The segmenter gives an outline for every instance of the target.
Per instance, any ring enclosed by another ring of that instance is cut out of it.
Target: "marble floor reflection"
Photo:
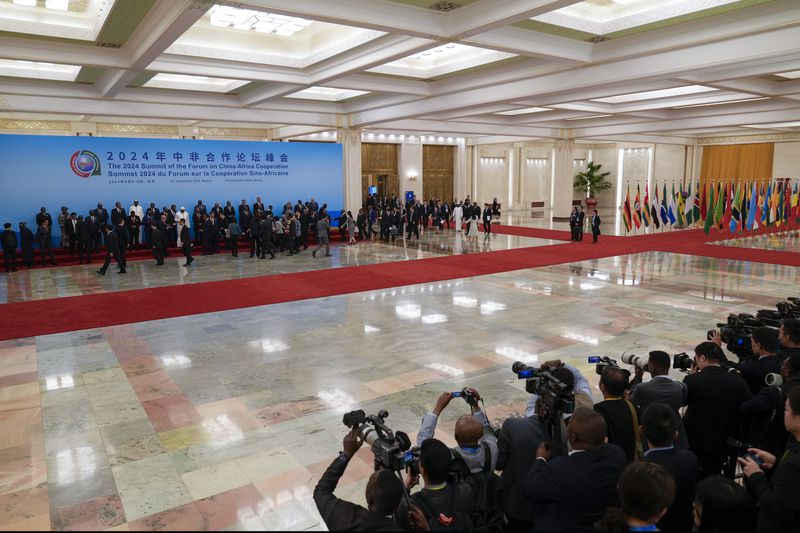
[[[797,230],[784,233],[776,234],[759,235],[755,236],[716,242],[714,244],[737,247],[791,252],[800,253],[800,231]]]
[[[578,366],[596,387],[597,376],[585,357],[662,349],[672,353],[687,351],[705,338],[705,332],[730,312],[751,312],[797,293],[796,268],[655,252],[543,268],[193,316],[0,342],[0,529],[129,530],[183,529],[240,530],[324,530],[311,496],[317,479],[341,448],[343,412],[359,407],[370,413],[387,408],[389,426],[415,436],[419,423],[441,392],[474,385],[484,396],[491,420],[498,424],[508,415],[521,413],[528,395],[509,369],[514,360],[533,364],[558,357]],[[365,483],[371,471],[371,453],[363,448],[351,463],[336,492],[342,497],[363,503]],[[456,417],[469,411],[465,403],[453,402],[442,415],[437,436],[451,444]],[[332,259],[342,261],[348,250],[342,247]],[[386,246],[387,253],[403,254],[402,248]],[[219,257],[219,270],[227,269],[228,258]]]
[[[454,230],[443,230],[442,232],[424,231],[420,239],[413,238],[409,240],[398,238],[394,242],[362,241],[352,246],[337,242],[331,248],[332,257],[324,257],[324,253],[313,259],[310,248],[295,256],[287,257],[287,252],[279,253],[276,260],[249,258],[249,251],[233,258],[229,252],[207,256],[197,253],[193,265],[189,268],[182,267],[185,258],[172,256],[167,258],[164,266],[158,267],[151,261],[130,261],[126,275],[117,275],[112,267],[104,278],[94,273],[102,264],[96,261],[89,265],[30,270],[22,269],[15,273],[0,276],[0,303],[14,302],[175,285],[315,270],[419,259],[443,255],[464,254],[554,244],[558,241],[498,234],[493,234],[487,240],[482,233],[473,242]]]

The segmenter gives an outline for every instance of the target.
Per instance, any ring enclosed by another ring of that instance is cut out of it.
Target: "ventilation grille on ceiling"
[[[463,7],[459,3],[451,1],[443,0],[435,2],[429,6],[432,9],[441,11],[445,12],[454,10],[460,7]]]
[[[592,43],[597,43],[604,42],[609,40],[609,38],[605,36],[596,36],[589,38],[585,39],[585,41]]]
[[[96,46],[100,47],[115,48],[120,48],[121,46],[120,44],[108,42],[95,42]]]

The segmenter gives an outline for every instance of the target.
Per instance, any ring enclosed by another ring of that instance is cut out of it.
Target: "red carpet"
[[[332,276],[330,270],[305,272],[78,296],[7,304],[0,306],[0,340],[10,339],[226,310],[394,287],[490,274],[648,251],[660,251],[800,266],[800,254],[703,244],[710,238],[700,230],[687,230],[635,237],[603,236],[597,245],[591,244],[591,237],[579,243],[566,242],[562,244],[482,253],[480,261],[465,261],[462,256],[444,256],[419,260],[340,268]],[[529,236],[535,228],[518,228]]]

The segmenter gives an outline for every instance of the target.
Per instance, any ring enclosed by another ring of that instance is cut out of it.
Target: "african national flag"
[[[710,181],[706,180],[706,183],[702,187],[702,189],[698,186],[700,190],[700,218],[704,221],[706,220],[708,209],[708,192]]]
[[[649,197],[649,188],[647,182],[645,188],[645,193],[643,201],[642,210],[642,222],[644,223],[645,227],[649,227],[651,220],[651,205]]]
[[[793,222],[797,223],[797,218],[800,217],[800,184],[797,182],[795,182],[791,201],[792,209],[792,217],[795,217]]]
[[[686,223],[684,217],[684,198],[683,185],[682,181],[679,185],[679,189],[677,193],[676,200],[677,204],[676,207],[676,216],[679,227],[683,227]]]
[[[684,213],[683,213],[686,225],[691,225],[693,220],[692,219],[692,215],[694,207],[694,199],[692,195],[692,188],[691,183],[689,183],[686,197],[684,207]]]
[[[668,205],[667,212],[669,219],[670,224],[674,225],[677,219],[676,214],[677,209],[675,203],[675,193],[674,182],[672,183],[672,189]]]
[[[657,186],[654,186],[654,195],[652,203],[649,207],[651,211],[651,216],[653,223],[657,229],[660,228],[659,213],[659,206],[658,191]]]
[[[758,187],[756,182],[753,182],[750,195],[749,203],[747,220],[746,225],[748,231],[752,231],[756,223],[756,216],[758,209]]]
[[[693,205],[692,218],[694,224],[701,220],[700,215],[700,184],[698,181],[696,191],[693,197]]]
[[[733,183],[729,181],[726,185],[725,208],[721,227],[720,228],[721,231],[725,231],[729,227],[732,215],[732,207],[734,190]]]
[[[663,192],[661,200],[660,212],[660,216],[662,223],[666,226],[669,220],[668,218],[667,201],[667,194],[666,183],[664,183],[663,188]]]
[[[725,198],[726,194],[725,189],[725,184],[722,182],[719,183],[719,188],[717,192],[717,199],[714,216],[714,222],[721,229],[723,221],[725,206]]]
[[[641,226],[641,215],[640,192],[640,188],[637,183],[637,189],[632,212],[631,213],[633,223],[638,230]]]
[[[626,193],[626,198],[623,207],[623,221],[626,228],[626,232],[630,231],[631,227],[631,212],[630,197],[630,193],[629,188]]]
[[[789,224],[791,217],[791,188],[790,183],[787,178],[784,185],[784,210],[783,214],[784,216],[784,223]]]
[[[740,183],[736,183],[736,192],[731,204],[731,216],[729,224],[730,233],[735,233],[740,230],[741,216],[741,211],[740,207],[742,199],[742,188]],[[731,185],[731,189],[733,192],[733,185]]]
[[[708,208],[707,213],[704,220],[704,231],[708,234],[711,227],[714,223],[715,216],[714,201],[714,197],[715,187],[712,181],[709,186],[707,182],[708,196],[707,202],[708,204]]]
[[[761,218],[761,225],[765,227],[771,224],[769,217],[770,205],[770,201],[772,194],[772,183],[766,184],[764,192],[760,200]]]

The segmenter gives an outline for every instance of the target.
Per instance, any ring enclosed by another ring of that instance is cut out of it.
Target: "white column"
[[[551,217],[569,217],[572,209],[572,205],[574,174],[574,140],[559,140],[554,144],[553,159],[552,200],[553,198]]]
[[[462,199],[466,196],[468,188],[468,170],[470,167],[470,163],[468,159],[468,152],[466,144],[466,137],[458,140],[455,151],[453,192],[454,198]],[[446,200],[450,202],[454,199],[451,198]]]
[[[338,131],[337,142],[343,145],[343,170],[344,188],[343,209],[356,212],[361,208],[362,202],[361,141],[361,134],[360,130],[342,129]]]
[[[415,136],[406,136],[403,143],[399,145],[398,162],[398,166],[400,189],[400,197],[404,199],[406,191],[413,191],[418,200],[428,200],[423,198],[423,187],[422,148],[421,137]]]

